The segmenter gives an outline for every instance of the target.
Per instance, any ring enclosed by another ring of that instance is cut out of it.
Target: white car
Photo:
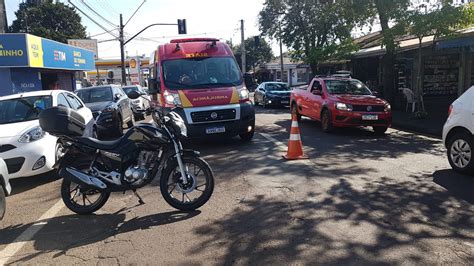
[[[91,112],[77,96],[70,92],[59,90],[45,90],[0,97],[0,156],[6,163],[10,179],[41,174],[50,171],[56,161],[62,154],[62,147],[57,138],[43,131],[39,125],[38,116],[41,110],[54,106],[64,106],[74,109],[83,116],[88,126],[85,135],[92,135],[94,120]]]
[[[474,150],[474,106],[473,102],[474,98],[474,85],[451,104],[449,110],[449,116],[443,127],[443,142],[447,149],[447,154],[450,165],[455,170],[461,173],[474,173],[474,162],[473,158]]]
[[[141,97],[140,97],[136,99],[131,99],[132,110],[133,110],[135,117],[136,120],[142,119],[146,118],[144,116],[144,111],[149,108],[151,98],[140,85],[132,85],[128,86],[123,86],[122,88],[127,95],[132,91],[136,91],[140,93]]]
[[[11,188],[7,171],[7,167],[4,161],[0,158],[0,220],[2,220],[6,209],[6,201],[5,197],[11,194]]]

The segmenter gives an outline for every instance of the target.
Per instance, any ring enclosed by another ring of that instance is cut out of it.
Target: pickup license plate
[[[378,120],[378,115],[362,115],[362,120]]]
[[[225,127],[223,126],[224,127],[219,127],[207,128],[206,130],[206,134],[211,134],[224,133],[225,131]]]

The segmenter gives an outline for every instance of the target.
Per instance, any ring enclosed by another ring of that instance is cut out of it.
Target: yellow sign
[[[131,59],[129,63],[131,69],[132,68],[136,68],[137,64],[136,60],[135,59]]]
[[[30,35],[28,33],[27,38],[27,46],[29,63],[30,67],[42,67],[44,66],[43,61],[43,56],[42,43],[41,38],[36,36]]]
[[[185,57],[188,58],[203,57],[207,57],[209,56],[208,53],[189,53],[191,54],[186,54]]]

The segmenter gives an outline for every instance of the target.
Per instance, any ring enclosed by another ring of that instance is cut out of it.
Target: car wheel
[[[135,118],[133,114],[132,114],[130,119],[127,123],[127,126],[129,129],[133,127],[135,123]]]
[[[329,133],[333,131],[333,127],[332,123],[331,116],[328,110],[324,110],[321,116],[321,125],[324,132]]]
[[[59,141],[56,143],[55,152],[55,162],[58,162],[64,155],[64,148],[63,144]]]
[[[0,220],[2,220],[4,216],[6,209],[6,201],[5,194],[4,190],[3,185],[0,184]]]
[[[118,119],[117,132],[116,132],[118,136],[122,136],[123,134],[123,122],[122,117],[119,113]]]
[[[388,127],[382,126],[375,126],[374,128],[373,126],[373,131],[378,135],[384,135],[385,133],[388,129]]]
[[[448,142],[447,149],[448,160],[451,166],[455,171],[466,174],[473,173],[474,171],[474,164],[472,159],[473,151],[474,144],[472,136],[466,133],[458,133],[451,137]]]
[[[292,115],[293,113],[296,117],[298,122],[302,121],[301,120],[301,114],[299,112],[296,104],[293,104],[291,108]]]

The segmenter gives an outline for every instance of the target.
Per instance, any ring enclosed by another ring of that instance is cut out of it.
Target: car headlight
[[[27,143],[35,141],[40,139],[44,137],[45,136],[45,132],[43,131],[41,127],[37,126],[24,133],[18,140],[18,142],[23,143]]]
[[[250,101],[249,100],[249,92],[247,88],[245,87],[241,87],[243,88],[238,89],[239,100],[242,102]]]
[[[104,110],[103,108],[103,112],[110,112],[114,111],[114,107],[111,105],[107,106]]]
[[[387,103],[386,103],[384,107],[384,111],[386,112],[390,112],[391,110],[391,105]]]
[[[351,111],[353,110],[353,106],[349,104],[341,103],[337,102],[339,103],[336,103],[336,109],[344,111]]]
[[[164,97],[166,104],[172,105],[176,105],[178,106],[182,105],[179,95],[180,94],[175,93],[171,93],[167,91],[164,92]]]

